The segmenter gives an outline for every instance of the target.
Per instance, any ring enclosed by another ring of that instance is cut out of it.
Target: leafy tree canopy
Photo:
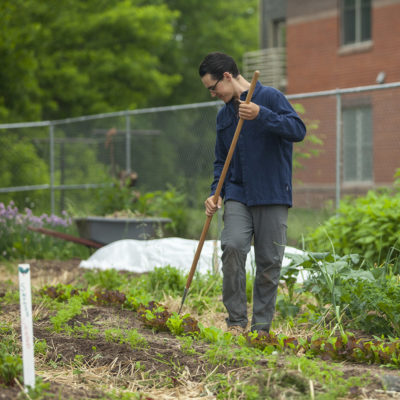
[[[61,118],[149,106],[183,103],[207,100],[209,96],[198,78],[197,67],[206,53],[218,50],[231,54],[240,63],[243,52],[257,48],[257,0],[242,1],[206,0],[85,0],[52,0],[44,2],[40,0],[2,0],[0,6],[0,122],[7,122]]]

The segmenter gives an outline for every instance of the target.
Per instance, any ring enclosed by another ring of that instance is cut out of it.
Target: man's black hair
[[[239,71],[235,61],[232,57],[226,54],[219,52],[212,52],[207,55],[204,59],[200,65],[199,70],[200,78],[209,73],[215,80],[222,79],[224,72],[228,72],[232,74],[232,76],[236,78],[239,74]]]

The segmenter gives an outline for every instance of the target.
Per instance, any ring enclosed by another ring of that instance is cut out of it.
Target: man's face
[[[225,72],[221,79],[216,79],[210,74],[204,75],[201,79],[205,87],[209,90],[212,97],[216,97],[223,101],[227,103],[232,99],[233,95],[232,85],[230,83],[230,79],[228,79],[230,75]]]

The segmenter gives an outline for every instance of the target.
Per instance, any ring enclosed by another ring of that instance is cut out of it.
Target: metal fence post
[[[340,204],[341,190],[341,134],[342,130],[341,127],[342,123],[341,100],[341,95],[339,91],[337,91],[336,96],[336,202],[335,207],[336,205],[336,210],[338,209]]]
[[[50,156],[50,194],[51,210],[51,214],[55,214],[55,204],[54,183],[54,125],[51,123],[49,126],[49,134]]]
[[[130,118],[130,114],[126,115],[126,172],[129,174],[131,171],[131,135]]]

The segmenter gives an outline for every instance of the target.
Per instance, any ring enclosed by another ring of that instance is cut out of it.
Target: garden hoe
[[[193,261],[187,280],[182,299],[181,305],[179,310],[179,314],[181,313],[183,305],[189,290],[197,265],[208,230],[213,216],[207,216],[199,241],[194,257]],[[224,165],[213,199],[214,203],[217,204],[220,194],[230,163],[232,157],[235,149],[238,138],[244,122],[243,118],[240,118],[233,137],[228,154],[225,161]],[[251,84],[246,97],[245,103],[250,103],[253,94],[259,75],[259,71],[255,71],[252,79]]]

